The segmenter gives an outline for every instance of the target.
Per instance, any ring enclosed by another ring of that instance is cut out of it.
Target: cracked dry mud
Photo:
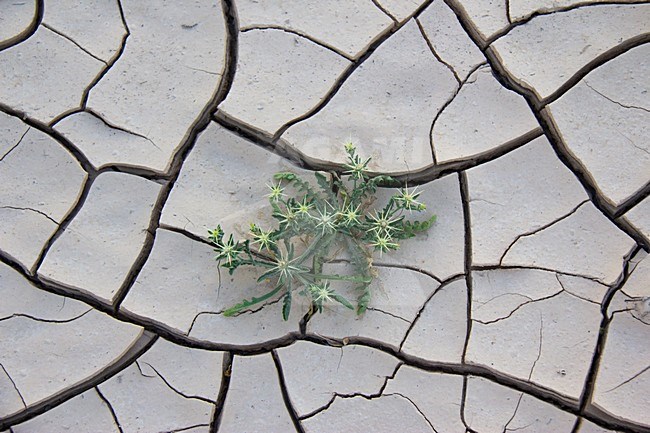
[[[0,432],[333,432],[650,432],[650,6],[647,1],[505,0],[350,0],[336,4],[314,0],[271,2],[239,0],[180,2],[26,0],[0,3]],[[276,171],[341,170],[342,143],[351,138],[372,161],[372,170],[422,187],[422,198],[439,217],[431,232],[403,243],[399,252],[377,258],[373,300],[362,318],[331,305],[314,317],[297,301],[287,322],[281,320],[276,298],[257,311],[226,319],[221,312],[241,299],[261,292],[253,272],[219,273],[205,231],[218,223],[241,235],[251,220],[269,224],[265,185]]]

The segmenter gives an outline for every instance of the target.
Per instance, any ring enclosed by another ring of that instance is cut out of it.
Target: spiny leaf
[[[289,317],[291,309],[292,299],[292,291],[288,289],[284,296],[283,302],[282,315],[284,320],[287,321]]]
[[[315,172],[314,175],[316,179],[318,184],[323,190],[327,191],[331,191],[331,186],[326,176],[319,172]]]
[[[336,194],[333,192],[332,187],[326,176],[319,172],[315,172],[314,174],[316,178],[318,184],[321,188],[326,194],[330,202],[336,202]]]
[[[291,182],[297,178],[297,175],[293,173],[289,172],[279,172],[273,175],[275,180],[283,180]]]
[[[428,230],[435,222],[438,216],[434,215],[428,219],[423,221],[405,221],[402,223],[402,227],[404,234],[408,237],[414,237],[418,232],[422,232]]]
[[[346,298],[339,294],[335,292],[332,292],[330,296],[335,300],[343,305],[348,308],[353,310],[355,308],[354,307]]]
[[[283,286],[283,284],[279,284],[276,288],[259,297],[252,297],[250,301],[245,299],[241,302],[223,312],[223,315],[227,317],[231,317],[245,309],[264,301],[270,298],[278,292]]]
[[[298,176],[293,173],[286,172],[275,173],[274,178],[277,180],[284,180],[288,182],[293,183],[296,188],[300,191],[307,193],[308,198],[317,200],[321,199],[320,198],[317,193],[312,187],[310,183],[303,180]]]
[[[362,290],[362,292],[357,299],[357,314],[359,315],[363,314],[366,310],[368,306],[370,299],[370,294],[369,283],[361,286],[357,287],[358,290]]]

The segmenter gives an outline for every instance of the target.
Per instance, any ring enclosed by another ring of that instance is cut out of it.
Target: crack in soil
[[[353,57],[341,50],[308,34],[304,32],[297,30],[287,28],[277,25],[253,25],[240,28],[240,32],[243,33],[256,30],[276,30],[291,34],[306,39],[312,43],[330,51],[350,61],[355,61],[354,57]]]
[[[424,413],[411,398],[398,392],[392,392],[394,393],[384,394],[384,396],[398,396],[408,401],[424,419],[430,427],[431,429],[434,433],[438,433],[438,432],[434,427],[432,423]]]
[[[75,40],[64,33],[56,29],[44,22],[42,22],[41,25],[44,28],[66,40],[74,45],[79,49],[89,56],[107,66],[107,62],[95,55],[75,41]]]
[[[469,187],[466,172],[462,172],[458,174],[461,193],[461,200],[463,212],[465,239],[464,264],[465,275],[467,291],[467,307],[466,314],[467,326],[461,361],[464,365],[466,362],[466,358],[470,340],[473,323],[472,314],[473,285],[472,264],[472,256],[473,258],[472,246],[471,213],[469,201],[470,200]]]
[[[0,370],[1,368],[9,380],[12,384],[24,407],[26,408],[27,406],[26,402],[22,394],[18,388],[15,382],[11,376],[2,363],[0,363]]]
[[[396,24],[400,24],[396,17],[392,15],[389,11],[380,4],[378,0],[371,0],[376,7],[387,16]]]
[[[421,35],[425,41],[431,52],[438,62],[444,65],[453,75],[459,87],[461,86],[462,82],[459,77],[457,72],[450,64],[443,60],[439,54],[436,51],[431,41],[427,35],[425,30],[420,20],[416,18],[415,21],[417,25]]]
[[[532,236],[558,223],[576,213],[585,203],[589,202],[589,200],[584,200],[581,202],[570,211],[564,215],[548,223],[543,225],[538,228],[528,232],[520,234],[511,243],[506,249],[501,256],[499,260],[499,266],[503,265],[503,261],[506,256],[512,247],[522,238]]]
[[[26,130],[21,136],[17,143],[11,147],[8,151],[1,156],[0,157],[0,162],[1,162],[14,150],[19,146],[24,138],[31,128],[31,127],[28,126]]]
[[[39,214],[43,216],[58,226],[60,222],[58,222],[44,212],[37,209],[35,209],[27,207],[19,207],[6,205],[4,206],[0,206],[0,209],[10,209],[15,210],[30,211]]]
[[[143,363],[152,369],[158,378],[171,390],[178,395],[186,399],[193,399],[205,402],[211,404],[216,404],[216,401],[210,399],[202,396],[196,395],[188,395],[184,393],[172,385],[153,365],[147,362],[142,361],[142,365]],[[152,377],[144,374],[138,360],[135,361],[141,374],[145,377]]]
[[[65,319],[45,319],[26,314],[20,313],[16,313],[9,316],[4,317],[0,317],[0,322],[11,319],[20,317],[29,319],[35,321],[39,322],[57,324],[68,323],[72,322],[81,318],[95,309],[91,308],[78,315],[71,318]]]
[[[293,423],[297,433],[305,433],[305,431],[300,421],[301,421],[291,401],[289,393],[286,384],[285,378],[281,361],[275,349],[271,353],[277,371],[279,382],[279,384],[283,400],[287,410]]]
[[[523,17],[513,20],[511,19],[510,14],[509,0],[506,0],[506,10],[508,21],[512,24],[496,32],[485,40],[486,45],[490,45],[500,38],[508,34],[515,28],[526,24],[537,17],[562,13],[581,8],[594,6],[613,5],[622,5],[647,4],[649,0],[605,1],[586,1],[573,3],[565,6],[556,6],[549,8],[540,8]]]
[[[512,316],[516,312],[520,309],[529,304],[537,302],[544,301],[554,298],[561,294],[564,291],[560,290],[559,291],[551,295],[542,298],[532,299],[521,304],[514,308],[510,313],[505,316],[499,317],[495,319],[487,321],[483,321],[476,319],[471,319],[475,322],[480,323],[484,325],[490,325],[501,321],[506,320]]]
[[[233,365],[234,355],[230,352],[224,352],[222,363],[222,375],[220,387],[214,410],[212,416],[209,428],[209,433],[216,433],[219,429],[228,392],[233,369],[232,370]]]
[[[613,318],[608,313],[609,306],[615,295],[624,285],[631,273],[630,269],[630,265],[633,259],[639,254],[641,247],[636,245],[627,255],[623,260],[622,271],[617,280],[608,290],[601,305],[601,313],[602,317],[598,336],[591,363],[587,373],[582,391],[579,400],[579,409],[583,414],[594,407],[591,403],[603,352],[605,347],[609,326]]]
[[[410,323],[410,325],[400,343],[399,347],[399,351],[401,352],[405,343],[428,304],[434,297],[440,291],[445,289],[448,285],[461,279],[465,278],[465,274],[459,274],[451,277],[441,282],[439,286],[430,294],[419,309],[413,320]]]
[[[641,110],[650,113],[650,109],[640,106],[631,105],[627,105],[615,100],[596,89],[585,80],[582,81],[587,87],[606,100],[619,106],[626,109],[632,109]]]
[[[95,386],[94,389],[97,393],[102,401],[106,404],[111,414],[111,416],[115,425],[120,433],[124,433],[121,424],[113,407],[109,400],[103,395],[98,386]]]
[[[460,92],[463,87],[467,84],[473,84],[476,80],[475,76],[473,81],[469,81],[470,77],[479,69],[484,66],[486,66],[486,62],[482,62],[469,70],[465,79],[461,80],[457,77],[458,85],[454,92],[448,100],[444,103],[440,109],[436,114],[433,119],[431,124],[429,133],[430,137],[430,143],[433,155],[434,155],[434,165],[439,165],[435,156],[435,144],[433,140],[433,134],[435,126],[438,120],[443,113],[453,102]]]

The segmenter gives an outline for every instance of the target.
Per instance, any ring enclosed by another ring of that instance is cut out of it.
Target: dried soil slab
[[[277,29],[253,30],[240,34],[237,69],[232,87],[226,99],[220,106],[220,110],[271,135],[275,133],[283,124],[303,114],[316,105],[334,84],[337,78],[350,63],[347,59],[303,37]]]
[[[577,431],[579,433],[621,433],[618,431],[610,430],[599,426],[583,418],[581,425]]]
[[[626,40],[649,31],[650,27],[650,5],[600,5],[535,17],[528,23],[517,27],[492,44],[507,69],[516,79],[530,87],[542,98],[548,97],[580,69],[601,54]]]
[[[87,112],[79,112],[65,118],[56,124],[55,129],[72,142],[87,157],[94,167],[98,168],[113,164],[123,164],[148,168],[163,172],[168,169],[169,155],[148,138],[121,130],[110,126],[97,116]]]
[[[623,312],[628,312],[635,318],[643,323],[650,324],[650,291],[647,284],[650,277],[650,260],[648,260],[648,255],[645,251],[641,250],[629,259],[627,266],[628,272],[628,276],[622,288],[614,292],[613,296],[607,310],[609,315],[619,315]]]
[[[378,35],[393,25],[393,21],[370,1],[364,0],[351,0],[338,3],[334,6],[318,0],[287,0],[280,2],[261,2],[254,0],[244,0],[237,3],[237,9],[240,27],[245,30],[255,27],[279,27],[288,31],[304,34],[322,43],[335,48],[352,57],[356,56]]]
[[[432,143],[438,163],[454,160],[470,158],[497,148],[501,145],[518,137],[538,127],[538,123],[523,97],[505,88],[496,80],[489,66],[485,66],[472,73],[451,102],[437,118],[432,131]]]
[[[26,125],[14,118],[0,113],[3,125],[3,131],[10,131],[11,146],[0,160],[0,184],[2,188],[0,195],[0,219],[3,223],[0,229],[0,248],[11,255],[28,268],[35,263],[43,247],[58,225],[77,200],[87,176],[77,161],[51,137],[33,128],[26,129]],[[22,137],[14,142],[19,133]]]
[[[26,405],[21,394],[16,388],[13,380],[4,367],[0,363],[0,396],[2,396],[2,400],[0,402],[0,415],[4,415],[18,412],[26,407]]]
[[[418,169],[433,163],[429,137],[431,122],[446,101],[456,89],[457,83],[451,71],[434,57],[415,22],[409,22],[374,51],[370,57],[354,71],[328,103],[315,115],[290,127],[282,137],[309,157],[324,161],[345,162],[346,158],[342,144],[350,139],[357,145],[362,156],[371,156],[370,169],[383,172],[403,172]]]
[[[0,133],[3,138],[2,142],[0,142],[0,161],[4,159],[22,140],[23,137],[30,127],[26,124],[16,117],[10,116],[0,111]]]
[[[256,222],[265,229],[277,226],[277,220],[271,217],[272,209],[268,201],[269,185],[274,184],[273,175],[278,172],[290,171],[315,184],[314,173],[294,167],[287,160],[257,146],[212,122],[199,137],[196,144],[186,159],[182,169],[163,210],[161,218],[161,225],[180,228],[200,237],[206,238],[209,230],[220,224],[227,233],[234,233],[236,238],[243,238],[249,231],[250,223]]]
[[[495,33],[504,29],[509,25],[509,20],[507,14],[507,2],[504,0],[460,0],[459,2],[465,10],[480,34],[486,40],[495,34]]]
[[[335,399],[333,403],[329,408],[302,422],[305,432],[310,433],[333,432],[343,432],[351,426],[362,426],[363,430],[379,432],[384,431],[427,432],[434,433],[433,429],[426,419],[409,400],[399,395],[395,394],[388,396],[383,396],[373,399],[368,399],[357,396],[347,398]]]
[[[19,273],[4,263],[0,263],[0,297],[3,301],[0,307],[0,321],[19,316],[27,316],[39,321],[60,322],[72,321],[88,311],[92,308],[84,303],[73,301],[67,302],[65,297],[51,294],[35,287]]]
[[[459,363],[463,354],[467,329],[467,295],[468,291],[465,279],[460,279],[440,287],[422,309],[414,323],[402,346],[402,350],[407,353],[427,360]]]
[[[526,304],[548,298],[558,294],[563,290],[556,273],[530,269],[503,269],[496,271],[478,271],[472,273],[473,284],[472,293],[472,320],[484,323],[489,323],[508,318],[516,310]]]
[[[505,431],[519,431],[528,433],[561,432],[570,432],[576,417],[540,400],[481,378],[470,376],[468,380],[467,393],[464,409],[464,418],[471,429],[484,433],[501,433]]]
[[[650,256],[642,250],[641,252],[630,261],[630,268],[631,272],[621,291],[630,298],[643,298],[650,295],[650,289],[647,287],[650,280]]]
[[[210,424],[214,404],[200,399],[186,397],[178,393],[171,388],[157,375],[142,374],[139,370],[137,365],[133,364],[112,378],[97,387],[112,407],[123,431],[128,432],[162,432],[182,430],[199,425],[206,427]]]
[[[89,55],[68,40],[44,27],[39,27],[35,34],[22,43],[0,52],[0,80],[3,84],[0,88],[0,101],[40,121],[48,123],[61,113],[79,106],[83,92],[105,65],[105,64]]]
[[[154,205],[161,186],[154,182],[132,175],[113,172],[106,172],[99,175],[91,187],[83,207],[63,233],[52,245],[39,271],[39,275],[51,280],[82,289],[110,302],[124,281],[144,244]]]
[[[647,198],[633,208],[625,214],[625,218],[641,232],[650,243],[650,199]]]
[[[588,3],[581,0],[520,0],[508,4],[510,16],[513,22],[519,21],[527,18],[535,14],[545,14],[558,12],[566,8],[579,7],[587,7],[601,3],[606,3],[608,0],[590,0]],[[635,3],[635,0],[628,2],[631,3]]]
[[[18,36],[30,26],[34,18],[36,7],[36,0],[31,1],[4,3],[0,9],[0,44],[4,43]]]
[[[598,304],[602,303],[609,288],[609,286],[593,279],[557,273],[556,275],[564,291],[579,298]]]
[[[50,432],[54,433],[71,431],[76,432],[86,432],[119,433],[120,431],[113,418],[110,407],[101,398],[97,391],[93,388],[46,412],[26,422],[13,426],[11,430],[15,433]]]
[[[440,58],[452,68],[458,79],[462,81],[480,64],[486,61],[485,57],[463,29],[453,11],[441,0],[435,0],[418,18],[431,45]]]
[[[110,2],[99,0],[92,0],[81,2],[70,2],[62,0],[47,1],[43,19],[44,24],[61,33],[78,44],[93,55],[107,62],[117,53],[121,46],[122,40],[126,32],[120,14],[119,2]]]
[[[426,372],[409,366],[402,366],[393,379],[389,381],[383,394],[387,396],[394,395],[400,395],[410,400],[419,410],[426,419],[433,427],[436,432],[464,432],[465,428],[461,420],[460,402],[462,398],[463,377],[460,376]]]
[[[493,322],[507,318],[516,310],[527,304],[556,296],[563,291],[576,297],[595,304],[599,305],[609,287],[590,279],[534,269],[505,268],[497,271],[477,271],[472,273],[473,283],[472,297],[473,295],[472,319],[485,323]]]
[[[161,338],[157,340],[153,347],[142,355],[137,362],[144,375],[161,377],[173,389],[186,396],[200,397],[207,400],[216,401],[221,382],[223,353],[219,352],[202,350],[179,346]]]
[[[288,394],[299,417],[305,416],[328,404],[337,395],[361,394],[369,396],[379,393],[387,378],[393,374],[398,363],[397,359],[377,350],[361,346],[344,346],[340,348],[331,348],[306,342],[298,342],[288,347],[278,350],[285,378]]]
[[[554,281],[545,271],[523,271],[497,270],[479,274],[475,280],[472,295],[472,328],[466,356],[469,362],[483,365],[555,390],[562,394],[576,398],[580,396],[596,345],[601,318],[600,307],[597,303],[582,299],[563,291],[558,280]],[[511,311],[500,311],[508,300]],[[490,312],[489,304],[493,299],[495,303]]]
[[[614,313],[614,317],[609,327],[607,339],[601,361],[593,396],[593,404],[612,414],[640,424],[650,425],[650,417],[646,409],[650,404],[650,370],[649,366],[650,352],[647,342],[650,337],[650,325],[643,322],[629,312]],[[650,296],[647,290],[645,295]]]
[[[592,277],[606,284],[612,284],[619,276],[624,256],[636,243],[618,228],[589,202],[579,207],[575,213],[533,234],[523,236],[517,240],[503,257],[503,265],[538,267]]]
[[[650,425],[650,417],[645,409],[650,403],[650,348],[647,343],[650,333],[650,288],[648,284],[650,276],[650,256],[643,252],[630,261],[631,274],[620,292],[616,294],[610,306],[612,321],[609,326],[593,396],[593,403],[607,412],[640,424]]]
[[[283,400],[278,377],[278,373],[270,354],[256,356],[246,357],[236,356],[233,361],[230,385],[223,411],[219,432],[226,433],[244,432],[251,433],[287,433],[296,431]],[[264,382],[264,386],[259,385]]]
[[[603,195],[616,205],[620,204],[650,181],[650,104],[647,99],[650,88],[650,75],[645,73],[650,67],[650,46],[646,44],[631,50],[594,70],[558,100],[551,104],[549,109],[569,150],[584,166],[591,175]]]
[[[375,3],[377,3],[383,7],[389,13],[399,21],[403,21],[410,17],[425,1],[421,0],[379,0]]]
[[[535,231],[572,212],[577,205],[587,199],[587,195],[573,174],[562,164],[545,138],[541,137],[524,146],[492,161],[471,169],[467,171],[470,206],[472,238],[472,264],[477,265],[498,264],[511,243],[523,234]],[[535,166],[535,171],[527,168]]]
[[[37,320],[28,317],[20,316],[0,321],[0,362],[13,381],[28,406],[35,403],[75,384],[102,370],[110,363],[120,357],[125,350],[137,339],[141,331],[139,327],[115,320],[92,309],[86,314],[70,321],[52,322]],[[65,303],[77,303],[69,299]]]
[[[88,107],[99,114],[111,124],[149,138],[170,158],[199,114],[211,100],[219,84],[224,63],[225,49],[225,23],[220,4],[215,3],[195,2],[190,3],[170,2],[162,4],[130,0],[121,2],[131,33],[123,53],[119,60],[90,92]],[[120,158],[129,159],[130,153],[122,155],[120,150]]]

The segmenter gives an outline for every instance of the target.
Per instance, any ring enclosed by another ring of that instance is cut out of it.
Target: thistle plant
[[[401,188],[391,196],[382,209],[373,208],[378,186],[397,183],[389,176],[380,175],[372,177],[368,176],[368,164],[371,158],[361,159],[352,143],[346,143],[345,150],[348,158],[342,177],[332,171],[330,178],[319,172],[314,172],[317,188],[293,173],[281,172],[274,175],[274,182],[270,184],[268,197],[273,218],[277,220],[277,227],[263,228],[254,223],[250,225],[249,239],[235,240],[232,234],[226,236],[220,225],[209,231],[209,240],[213,243],[217,262],[232,274],[241,266],[251,266],[261,269],[257,282],[272,281],[274,289],[241,302],[224,311],[224,316],[232,316],[276,296],[282,297],[282,317],[287,320],[290,313],[293,297],[298,295],[307,297],[311,301],[312,311],[322,312],[324,305],[336,302],[361,314],[366,310],[371,296],[370,287],[374,274],[372,265],[374,253],[383,254],[399,248],[399,241],[428,230],[435,221],[435,215],[423,221],[408,221],[407,215],[424,211],[427,207],[419,199],[420,193],[417,189]],[[354,271],[350,276],[323,272],[323,265],[333,260],[342,246],[347,249],[349,261]],[[329,286],[332,281],[342,281],[350,284],[356,294],[356,305]]]

